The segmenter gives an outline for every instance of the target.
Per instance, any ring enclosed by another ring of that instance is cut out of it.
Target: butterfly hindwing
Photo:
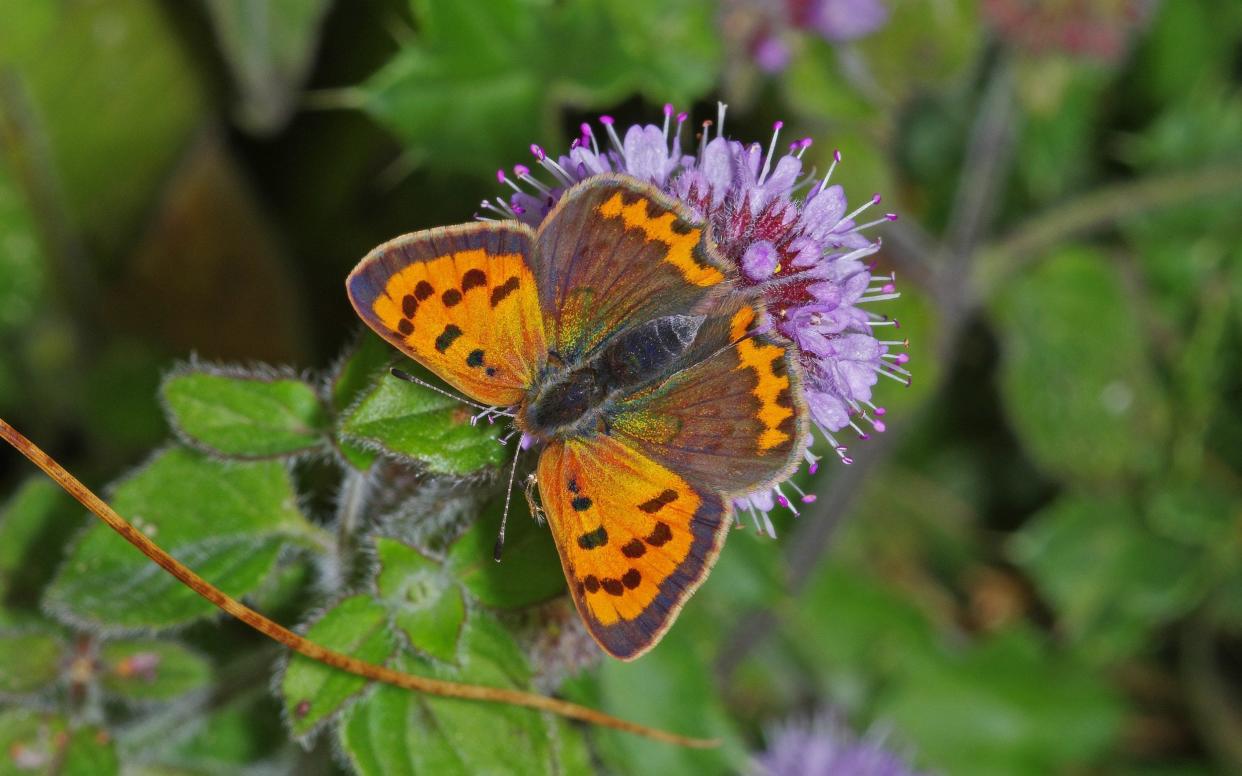
[[[568,191],[541,225],[535,241],[540,258],[539,291],[550,348],[567,362],[575,363],[611,334],[671,314],[694,314],[711,307],[734,286],[725,262],[720,258],[705,229],[682,204],[637,179],[614,175],[598,175]]]
[[[620,401],[610,417],[609,433],[679,475],[732,496],[743,495],[767,487],[791,473],[806,446],[807,412],[799,391],[795,349],[781,338],[753,331],[760,312],[749,304],[741,304],[702,328],[697,348],[711,351],[709,355],[652,388]]]
[[[545,360],[547,351],[533,264],[533,231],[518,223],[480,223],[425,231],[397,238],[372,250],[346,280],[350,299],[361,318],[385,339],[473,399],[491,405],[517,404]]]
[[[575,604],[596,641],[610,654],[624,660],[634,659],[654,646],[672,623],[684,602],[703,580],[719,552],[731,520],[729,508],[718,493],[696,485],[629,446],[605,435],[550,443],[539,460],[538,480],[541,497]]]

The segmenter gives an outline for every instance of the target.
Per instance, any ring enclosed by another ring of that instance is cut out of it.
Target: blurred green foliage
[[[724,740],[718,750],[688,751],[513,708],[415,695],[329,670],[279,653],[150,564],[12,454],[0,461],[0,774],[435,773],[739,773],[779,722],[831,707],[928,769],[955,774],[1242,772],[1242,218],[1242,4],[1165,0],[1141,23],[1115,26],[1124,43],[1112,56],[1031,48],[991,12],[1005,2],[906,0],[877,34],[847,45],[799,34],[784,72],[761,75],[731,20],[739,2],[194,0],[13,0],[0,26],[0,413],[104,492],[120,512],[191,568],[327,646],[425,676],[556,693],[641,723]],[[353,318],[341,281],[366,250],[398,233],[469,220],[480,199],[498,194],[494,169],[527,159],[529,143],[559,150],[596,111],[654,123],[665,100],[712,118],[716,99],[728,100],[730,135],[761,140],[776,117],[817,141],[805,158],[823,171],[838,147],[846,160],[833,177],[858,201],[877,189],[903,218],[886,233],[880,265],[898,272],[904,297],[889,308],[912,339],[913,387],[881,386],[889,434],[850,446],[859,463],[797,481],[820,495],[797,519],[778,513],[778,542],[737,531],[707,582],[656,651],[630,665],[602,659],[577,625],[548,532],[516,497],[503,564],[490,560],[503,501],[500,432],[441,396],[387,375],[396,357]]]

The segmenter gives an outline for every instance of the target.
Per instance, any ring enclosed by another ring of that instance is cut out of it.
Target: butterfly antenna
[[[433,385],[397,368],[391,368],[390,373],[396,378],[419,385],[447,397],[476,408],[486,411],[491,411],[496,409],[467,399]]]
[[[517,464],[522,451],[520,445],[515,453],[509,477],[502,519],[494,548],[493,557],[496,562],[500,562],[504,543],[507,520],[510,508],[511,500],[514,484]]]

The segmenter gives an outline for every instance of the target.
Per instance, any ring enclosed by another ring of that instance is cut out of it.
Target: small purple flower
[[[822,714],[802,723],[788,723],[769,732],[769,748],[753,760],[753,772],[758,776],[920,776],[902,758],[884,748],[882,740],[874,735],[859,739],[834,715]]]
[[[632,125],[621,135],[612,117],[602,116],[603,139],[586,123],[566,154],[554,158],[535,145],[531,151],[546,177],[542,180],[523,164],[498,173],[498,180],[512,190],[509,196],[481,203],[492,214],[537,226],[567,188],[598,173],[621,172],[653,184],[685,203],[698,218],[707,221],[722,256],[737,266],[742,287],[763,297],[768,313],[762,325],[775,330],[798,346],[805,398],[814,423],[844,464],[852,462],[838,436],[848,428],[861,439],[885,430],[884,408],[872,402],[872,388],[882,377],[908,386],[910,378],[904,340],[880,339],[876,333],[900,327],[898,321],[870,310],[871,305],[897,298],[893,275],[877,275],[865,260],[880,249],[880,241],[867,236],[871,228],[897,218],[891,212],[866,221],[863,215],[882,201],[876,194],[850,211],[843,189],[829,181],[842,156],[838,151],[824,176],[803,169],[802,157],[813,141],[800,138],[778,153],[782,123],[777,121],[769,145],[746,144],[724,137],[725,105],[721,104],[715,126],[706,121],[694,153],[683,152],[680,135],[688,116],[665,105],[663,125]],[[750,514],[761,532],[774,532],[767,514],[777,505],[797,511],[794,500],[808,503],[815,500],[791,481],[735,501],[738,511]],[[820,458],[808,449],[803,453],[813,475]]]
[[[843,43],[867,36],[886,24],[890,15],[886,0],[727,0],[721,18],[722,33],[740,50],[745,50],[761,71],[771,74],[782,72],[792,60],[797,32],[809,32],[832,43]]]
[[[840,42],[852,40],[866,36],[879,29],[889,20],[889,10],[883,0],[787,0],[787,6],[795,26],[813,30],[829,41]]]

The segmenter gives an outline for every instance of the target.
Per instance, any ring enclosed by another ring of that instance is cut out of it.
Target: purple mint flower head
[[[786,724],[769,732],[769,748],[753,760],[753,772],[758,776],[920,776],[902,758],[886,749],[880,737],[872,736],[859,739],[835,715],[821,714],[806,722]]]
[[[874,305],[897,297],[894,276],[877,274],[865,260],[880,249],[880,241],[867,236],[873,228],[897,217],[889,212],[867,220],[864,215],[882,201],[878,193],[851,210],[844,191],[830,179],[842,156],[837,152],[824,176],[804,170],[802,157],[813,141],[803,137],[780,149],[781,122],[777,122],[767,146],[729,139],[724,133],[726,107],[721,103],[716,122],[706,121],[693,153],[682,151],[681,134],[688,117],[665,105],[663,125],[632,125],[620,133],[612,117],[601,116],[602,133],[586,123],[566,154],[554,158],[536,145],[531,148],[543,176],[522,165],[498,173],[498,180],[511,190],[508,196],[481,203],[492,216],[517,219],[537,227],[569,186],[606,171],[624,173],[652,184],[680,200],[708,225],[722,255],[737,267],[740,286],[764,299],[768,319],[762,323],[798,345],[803,392],[813,422],[843,463],[852,463],[838,436],[848,430],[862,439],[885,430],[884,408],[872,402],[872,389],[882,378],[908,385],[906,340],[880,339],[877,333],[898,329],[898,321],[871,310]],[[761,532],[773,533],[767,513],[778,506],[798,512],[794,502],[809,503],[815,499],[791,481],[735,501],[738,511],[750,514]],[[803,453],[813,475],[820,459],[809,448]]]

